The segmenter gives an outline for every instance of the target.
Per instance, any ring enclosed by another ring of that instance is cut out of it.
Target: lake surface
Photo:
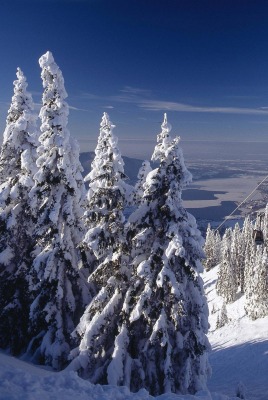
[[[216,193],[217,194],[224,194],[227,192],[223,191],[219,191],[215,192],[201,189],[185,189],[182,194],[182,199],[185,200],[213,200],[217,199]]]
[[[189,212],[198,220],[218,221],[222,221],[225,217],[229,215],[236,209],[237,205],[235,202],[231,201],[222,201],[220,205],[218,206],[213,206],[201,208],[189,208],[188,211]],[[236,211],[236,215],[238,215],[241,213],[238,211]]]

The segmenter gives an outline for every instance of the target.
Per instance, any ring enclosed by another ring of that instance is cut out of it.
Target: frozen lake
[[[187,167],[193,175],[193,181],[190,187],[184,190],[182,195],[184,207],[199,220],[214,221],[220,222],[234,210],[254,189],[258,184],[268,173],[268,142],[228,142],[198,141],[189,141],[181,139],[181,146],[183,150],[185,162]],[[144,145],[143,153],[138,153],[138,147],[136,148],[137,158],[124,157],[125,167],[125,172],[130,178],[128,183],[135,184],[138,171],[143,161],[142,154],[147,156],[143,158],[149,159],[154,147],[155,143],[144,140],[142,144]],[[268,186],[263,185],[259,189],[241,211],[244,216],[251,212],[253,207],[259,204],[266,204],[268,201]],[[81,153],[81,161],[85,169],[85,174],[89,171],[91,162],[95,153]],[[123,143],[123,148],[127,150],[127,143]],[[122,154],[131,155],[122,149]],[[132,150],[135,145],[132,141]],[[235,215],[239,215],[238,211]]]

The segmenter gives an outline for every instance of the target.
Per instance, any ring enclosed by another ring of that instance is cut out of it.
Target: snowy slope
[[[124,387],[93,385],[77,376],[75,372],[53,372],[34,365],[30,364],[9,356],[0,352],[0,400],[75,400],[152,400],[155,398],[150,396],[147,391],[143,389],[136,393],[130,393],[128,389]],[[229,397],[215,393],[211,394],[208,392],[201,392],[195,396],[187,395],[186,396],[171,394],[162,395],[157,397],[158,400],[235,400],[235,397]]]
[[[216,295],[215,286],[217,274],[217,267],[203,275],[210,311],[215,310],[210,315],[211,329],[209,333],[209,339],[212,346],[210,357],[213,374],[207,385],[211,393],[200,393],[195,396],[186,396],[167,394],[157,397],[158,400],[234,400],[238,382],[242,382],[246,389],[246,400],[268,400],[268,317],[252,321],[245,315],[243,304],[245,300],[243,296],[231,305],[227,305],[229,323],[220,329],[215,329],[217,314],[217,310],[221,310],[222,298]],[[81,379],[73,372],[55,372],[24,362],[0,352],[0,400],[35,400],[39,399],[46,400],[132,400],[154,400],[144,389],[134,394],[129,392],[127,388],[121,387],[93,385]]]
[[[210,325],[209,340],[212,346],[212,351],[210,357],[210,361],[213,373],[208,385],[210,390],[231,395],[235,394],[238,382],[242,382],[246,389],[246,399],[255,400],[268,400],[268,317],[252,321],[245,315],[244,306],[244,296],[240,296],[234,303],[227,305],[227,315],[229,319],[229,323],[220,329],[216,329],[216,321],[218,312],[221,308],[223,302],[222,298],[217,296],[215,288],[218,267],[216,267],[203,275],[210,311]]]

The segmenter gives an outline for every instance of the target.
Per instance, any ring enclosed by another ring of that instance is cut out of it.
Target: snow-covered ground
[[[220,329],[216,329],[216,322],[218,313],[221,308],[223,300],[216,295],[215,285],[217,277],[217,267],[208,272],[205,272],[203,277],[210,311],[210,325],[209,340],[212,347],[210,358],[213,372],[208,384],[209,390],[230,395],[235,394],[238,383],[240,382],[246,387],[246,399],[255,400],[268,400],[268,317],[263,318],[253,321],[248,318],[245,314],[244,307],[244,296],[238,296],[238,300],[227,306],[227,315],[229,319],[229,323]]]
[[[203,275],[210,311],[210,319],[211,329],[209,333],[209,339],[212,346],[210,357],[213,372],[208,384],[210,392],[198,393],[194,396],[189,395],[185,396],[170,394],[158,396],[157,400],[234,400],[238,383],[240,382],[246,387],[246,400],[268,400],[268,317],[252,321],[245,315],[243,304],[245,299],[241,296],[237,301],[227,307],[229,323],[220,329],[215,329],[217,315],[222,305],[222,299],[216,295],[215,288],[217,273],[217,267]],[[145,390],[141,390],[137,393],[130,393],[128,389],[124,387],[93,385],[87,381],[80,379],[75,372],[54,372],[11,357],[4,353],[0,353],[0,400],[101,400],[154,400]]]
[[[143,389],[136,393],[132,393],[125,387],[93,385],[77,376],[75,372],[53,372],[17,359],[0,352],[0,399],[3,400],[97,400],[152,400],[155,398],[150,396],[147,391]],[[214,393],[212,395],[208,392],[199,392],[195,396],[187,395],[186,396],[171,394],[165,394],[157,397],[158,400],[235,400],[235,397],[229,397]]]

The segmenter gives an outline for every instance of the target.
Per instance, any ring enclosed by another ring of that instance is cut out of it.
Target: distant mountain
[[[129,179],[126,183],[133,185],[136,183],[137,177],[138,172],[142,164],[143,160],[141,160],[124,156],[123,155],[123,160],[125,164],[124,168],[125,172]],[[95,154],[94,152],[84,152],[80,154],[80,161],[84,169],[83,176],[87,175],[90,171],[91,167],[91,164],[94,158]]]

